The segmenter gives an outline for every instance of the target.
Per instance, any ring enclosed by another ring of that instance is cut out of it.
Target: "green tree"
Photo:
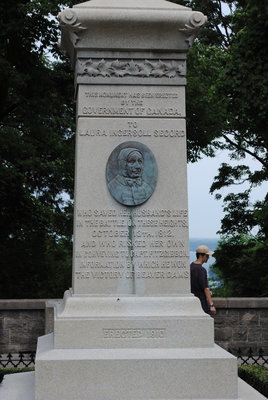
[[[255,187],[267,184],[268,150],[267,120],[268,98],[268,57],[266,49],[268,4],[263,0],[239,0],[235,1],[196,0],[183,3],[201,11],[208,16],[208,23],[189,52],[187,101],[188,131],[190,148],[188,156],[189,160],[194,161],[207,155],[213,156],[220,149],[229,151],[230,159],[236,163],[222,163],[210,189],[217,200],[222,198],[222,190],[228,188],[229,192],[223,199],[223,209],[225,214],[221,222],[220,234],[224,235],[215,254],[216,260],[214,272],[217,272],[223,283],[222,293],[230,295],[266,295],[267,277],[265,259],[267,255],[268,211],[268,194],[262,199],[252,202],[252,193]],[[257,161],[255,170],[247,166],[247,156]],[[237,190],[241,184],[241,191]]]
[[[268,247],[267,242],[258,241],[253,237],[245,235],[237,235],[222,238],[215,253],[216,261],[211,270],[217,275],[222,283],[213,290],[213,295],[224,296],[247,297],[264,296],[268,296],[268,271],[266,266],[266,262],[268,255]]]
[[[224,147],[229,150],[231,159],[239,161],[235,167],[223,163],[210,189],[212,193],[227,187],[235,185],[244,184],[242,192],[238,193],[229,193],[224,199],[224,210],[226,214],[222,222],[221,234],[250,233],[254,227],[257,232],[258,240],[267,238],[267,208],[268,196],[254,204],[250,203],[250,196],[254,187],[264,184],[268,178],[268,141],[267,128],[268,90],[268,59],[266,47],[268,4],[264,1],[238,1],[236,10],[232,18],[232,33],[229,51],[230,56],[223,77],[225,83],[220,90],[220,94],[228,99],[226,109],[227,122],[222,132],[222,136],[225,140]],[[253,158],[257,161],[258,168],[253,172],[243,161],[247,155]],[[216,198],[221,198],[220,193],[216,193]]]
[[[1,3],[0,10],[1,27],[0,38],[1,59],[0,64],[1,97],[0,118],[0,152],[1,156],[0,177],[1,182],[0,201],[1,222],[0,241],[1,263],[0,297],[4,298],[17,297],[61,296],[63,291],[70,283],[70,258],[69,253],[72,228],[72,200],[74,154],[73,149],[74,112],[72,79],[73,75],[68,64],[65,60],[50,62],[47,55],[59,58],[59,52],[57,48],[58,29],[56,20],[49,14],[56,15],[60,7],[57,1],[27,1],[11,0],[5,4]],[[58,269],[65,269],[65,277],[59,278]],[[64,288],[57,284],[60,278],[64,283]]]
[[[221,232],[224,236],[215,254],[216,260],[214,270],[221,277],[225,295],[234,296],[267,296],[267,286],[268,278],[266,264],[268,253],[268,193],[264,198],[252,203],[251,198],[252,192],[256,186],[267,184],[268,174],[268,151],[267,119],[268,99],[267,95],[268,87],[268,59],[266,50],[267,22],[268,6],[265,1],[239,1],[232,20],[233,33],[230,44],[230,57],[224,75],[225,84],[220,91],[228,100],[226,109],[228,117],[228,123],[221,134],[225,140],[224,147],[230,151],[231,158],[237,161],[237,166],[222,164],[211,188],[211,193],[216,192],[216,198],[221,198],[219,191],[225,187],[232,187],[243,184],[242,191],[235,193],[231,192],[226,195],[223,200],[225,216],[222,220]],[[252,170],[243,161],[247,155],[255,159],[258,166],[257,170]]]
[[[223,199],[225,215],[220,234],[249,233],[254,227],[261,238],[267,237],[267,197],[251,205],[250,201],[252,189],[267,182],[268,153],[267,117],[268,101],[268,58],[266,48],[268,3],[264,0],[241,0],[233,1],[203,0],[185,0],[182,4],[201,11],[208,16],[208,23],[197,39],[188,56],[187,116],[188,152],[188,161],[195,161],[204,156],[214,156],[217,149],[228,150],[231,160],[238,161],[235,166],[226,163],[221,166],[210,189],[210,193],[215,193],[218,200],[222,197],[221,190],[227,187],[232,188],[244,184],[241,193],[230,193]],[[256,170],[252,171],[246,163],[246,155],[256,160]]]

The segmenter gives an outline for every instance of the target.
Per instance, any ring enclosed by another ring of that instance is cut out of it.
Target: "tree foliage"
[[[73,151],[74,107],[73,100],[72,73],[69,69],[69,63],[62,61],[50,63],[47,54],[58,56],[57,45],[58,30],[56,20],[49,16],[49,12],[56,15],[60,8],[56,1],[48,0],[44,2],[11,0],[6,4],[1,3],[0,16],[1,20],[0,45],[1,50],[0,69],[1,91],[0,124],[0,143],[1,165],[0,169],[1,189],[0,196],[1,228],[0,235],[1,269],[0,292],[2,297],[36,297],[62,295],[56,290],[59,280],[70,283],[70,256],[66,249],[70,248],[70,241],[72,229],[72,205],[67,196],[72,197],[74,156]],[[59,274],[59,270],[66,270],[64,275]]]
[[[266,212],[268,197],[251,205],[250,194],[255,187],[266,183],[268,178],[268,137],[267,133],[268,85],[268,59],[265,42],[268,31],[267,16],[268,6],[265,1],[248,1],[238,1],[236,10],[232,18],[232,34],[228,51],[230,56],[223,76],[225,84],[220,88],[220,93],[228,99],[226,109],[226,123],[221,135],[225,140],[224,145],[230,152],[231,159],[238,161],[238,165],[233,166],[222,164],[210,189],[212,193],[233,185],[244,184],[242,191],[238,193],[230,193],[224,199],[224,209],[226,213],[222,223],[221,233],[225,234],[242,233],[250,233],[254,227],[259,239],[267,239],[267,212]],[[247,155],[256,160],[257,169],[253,170],[242,162]]]
[[[215,151],[228,150],[231,160],[236,161],[236,165],[222,164],[210,189],[210,193],[216,193],[216,199],[221,199],[221,190],[227,187],[231,190],[243,184],[241,193],[230,193],[223,198],[225,215],[220,233],[227,234],[252,232],[253,227],[263,239],[267,234],[264,229],[268,222],[262,223],[260,216],[261,211],[263,218],[267,218],[266,208],[268,199],[261,199],[253,205],[250,201],[251,193],[254,188],[267,182],[268,152],[267,118],[268,100],[268,57],[266,49],[268,3],[264,0],[239,0],[235,1],[201,0],[186,1],[182,4],[201,11],[208,16],[208,23],[199,36],[188,56],[188,74],[187,101],[189,160],[194,161],[206,155],[215,155]],[[247,164],[246,156],[255,159],[257,168],[253,171]],[[247,218],[236,220],[236,213],[242,214],[244,212]]]
[[[267,242],[256,241],[255,238],[245,235],[237,235],[224,238],[220,241],[217,249],[214,254],[216,261],[211,270],[221,279],[221,284],[218,288],[214,289],[213,295],[219,295],[240,297],[245,297],[268,296],[268,272],[266,262],[268,255],[268,247]]]
[[[267,255],[268,237],[268,194],[262,199],[252,202],[252,193],[255,187],[262,185],[267,187],[268,171],[268,136],[267,132],[268,86],[268,57],[266,47],[268,29],[268,3],[264,0],[239,0],[235,1],[196,0],[183,3],[201,11],[208,16],[208,23],[189,53],[188,74],[188,104],[187,109],[189,142],[191,146],[188,158],[193,161],[204,155],[212,155],[221,150],[228,150],[232,163],[222,163],[209,191],[215,194],[215,199],[221,199],[223,189],[228,189],[228,193],[223,198],[223,210],[225,214],[221,222],[220,234],[224,235],[215,254],[216,259],[215,270],[224,283],[222,292],[226,295],[239,296],[267,295],[267,277],[265,260]],[[255,160],[256,169],[248,166],[247,158]]]

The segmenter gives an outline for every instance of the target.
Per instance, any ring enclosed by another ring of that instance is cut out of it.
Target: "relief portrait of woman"
[[[131,206],[135,206],[143,203],[149,199],[154,191],[156,183],[157,172],[157,168],[155,160],[150,150],[144,144],[137,145],[137,142],[126,142],[125,145],[129,145],[132,147],[124,147],[120,149],[117,149],[117,157],[113,157],[113,161],[109,158],[107,165],[106,173],[108,188],[115,200],[124,205]],[[116,162],[115,169],[116,167],[117,172],[113,178],[109,179],[111,172],[114,169],[112,165]],[[147,178],[153,173],[151,181]],[[150,152],[150,157],[148,157],[148,152]],[[147,152],[147,158],[146,156],[145,152]]]

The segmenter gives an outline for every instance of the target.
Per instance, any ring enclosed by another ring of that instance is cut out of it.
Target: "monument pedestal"
[[[214,343],[213,319],[202,311],[199,300],[192,295],[176,296],[147,297],[133,296],[108,297],[96,296],[74,296],[71,291],[66,291],[63,302],[57,307],[54,328],[54,348],[59,349],[78,348],[82,349],[89,348],[148,348],[163,347],[167,348],[202,347],[212,347]]]
[[[74,349],[54,349],[53,344],[53,333],[39,339],[36,363],[36,400],[74,400],[116,400],[120,399],[137,400],[206,399],[237,399],[237,359],[216,345],[210,348],[148,348]]]
[[[79,400],[112,400],[125,399],[136,400],[205,399],[237,399],[237,359],[214,344],[213,319],[202,311],[199,300],[191,295],[185,296],[137,297],[133,296],[107,297],[74,296],[71,291],[66,291],[63,302],[56,309],[54,336],[52,334],[39,338],[36,360],[36,400],[74,399]]]

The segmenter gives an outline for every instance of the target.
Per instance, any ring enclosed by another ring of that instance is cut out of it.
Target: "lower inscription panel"
[[[188,213],[186,209],[160,210],[125,208],[121,210],[76,209],[76,231],[77,235],[75,257],[76,262],[75,275],[75,280],[91,282],[90,286],[98,288],[98,284],[94,286],[94,282],[104,281],[104,286],[107,287],[107,281],[121,281],[123,291],[129,294],[135,294],[140,291],[144,281],[177,281],[177,288],[181,288],[181,281],[189,281],[188,242],[184,239],[183,231],[187,232],[188,224]],[[178,239],[178,227],[182,237]]]

